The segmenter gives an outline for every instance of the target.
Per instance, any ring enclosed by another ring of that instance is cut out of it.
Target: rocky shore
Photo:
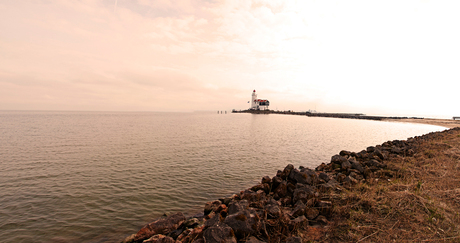
[[[136,233],[126,238],[123,242],[269,242],[340,242],[423,241],[460,241],[460,172],[460,127],[403,140],[388,141],[380,145],[369,147],[359,152],[343,151],[331,157],[330,163],[324,163],[313,169],[301,167],[297,168],[290,164],[273,176],[266,176],[256,185],[230,197],[209,202],[204,205],[203,214],[187,218],[181,213],[172,214],[159,219],[145,226]]]

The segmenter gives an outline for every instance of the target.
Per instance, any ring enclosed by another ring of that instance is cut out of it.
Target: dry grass
[[[388,170],[392,171],[394,176],[390,178],[371,179],[360,183],[339,193],[335,192],[327,196],[334,200],[334,211],[331,225],[321,241],[328,242],[460,242],[460,130],[452,130],[433,136],[417,144],[416,154],[412,157],[392,157],[387,162]]]

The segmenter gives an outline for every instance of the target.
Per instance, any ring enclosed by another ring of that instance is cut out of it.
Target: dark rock
[[[216,225],[222,222],[223,222],[224,218],[220,215],[222,214],[216,214],[210,219],[205,221],[204,225],[205,227],[205,229]]]
[[[342,170],[346,171],[347,170],[351,168],[351,163],[347,160],[343,162],[342,162],[341,166]]]
[[[263,176],[261,183],[263,184],[267,183],[267,184],[271,183],[271,178],[269,176],[265,176],[264,178]]]
[[[162,218],[151,223],[145,226],[140,230],[136,234],[131,241],[124,241],[129,242],[140,242],[153,236],[153,235],[160,234],[166,235],[176,229],[186,220],[185,216],[181,213],[177,213],[169,216],[165,218]]]
[[[306,208],[305,204],[301,201],[299,199],[295,205],[293,210],[291,212],[291,216],[293,217],[297,217],[305,214],[305,208]]]
[[[191,218],[187,220],[183,223],[183,226],[186,228],[193,228],[200,224],[200,220],[196,218]]]
[[[341,165],[344,161],[348,161],[347,160],[345,157],[338,155],[334,155],[333,157],[332,155],[331,162],[333,163]]]
[[[289,175],[294,168],[295,167],[291,164],[288,164],[285,168],[281,174],[280,178],[281,177],[283,179],[287,179]]]
[[[319,214],[319,210],[315,209],[316,208],[307,207],[305,211],[305,215],[307,219],[312,220],[316,218]]]
[[[311,186],[305,185],[304,186],[296,188],[293,194],[293,203],[298,203],[296,202],[300,200],[304,203],[306,203],[308,199],[312,198],[316,196],[315,191]]]
[[[325,163],[321,163],[318,167],[317,166],[315,170],[318,171],[325,171],[328,167]]]
[[[272,191],[274,191],[283,181],[283,179],[281,177],[277,176],[276,176],[272,178]]]
[[[237,213],[248,209],[249,207],[249,202],[246,200],[242,200],[240,201],[235,201],[231,202],[228,208],[228,213],[229,215]]]
[[[205,205],[204,210],[204,215],[207,215],[213,211],[215,211],[222,203],[221,201],[217,200],[209,202],[208,201]]]
[[[373,153],[375,151],[375,147],[371,146],[369,147],[365,150],[369,153]]]
[[[213,226],[208,228],[204,231],[203,236],[205,242],[209,242],[230,243],[236,243],[237,241],[236,237],[232,228],[224,224],[219,225]]]
[[[328,182],[330,179],[329,175],[325,174],[327,173],[322,172],[321,173],[320,172],[318,177],[320,177],[318,178],[326,182]]]
[[[369,167],[375,167],[382,168],[386,168],[386,165],[377,161],[378,160],[372,159],[370,160],[365,162],[365,164]]]
[[[350,153],[352,152],[343,150],[338,154],[341,156],[349,156],[352,154]]]
[[[375,149],[373,154],[380,158],[382,160],[386,159],[385,158],[384,154],[378,149]]]
[[[306,228],[308,224],[308,219],[303,215],[300,216],[292,220],[290,220],[289,225],[291,230],[301,229],[302,228]]]
[[[286,197],[288,194],[287,185],[286,181],[283,181],[275,190],[274,192],[276,197],[281,198]]]
[[[224,223],[232,228],[235,234],[238,239],[241,239],[255,232],[255,229],[257,229],[257,224],[259,221],[257,214],[251,214],[249,210],[245,210],[243,211],[229,215],[225,218]]]
[[[248,200],[250,202],[255,202],[263,200],[265,196],[264,193],[258,193],[251,190],[246,190],[241,193],[240,194],[240,198],[244,200]]]
[[[272,199],[268,201],[266,205],[265,210],[267,214],[267,218],[271,219],[275,219],[280,217],[282,213],[279,203],[276,200]]]
[[[186,236],[183,234],[179,236],[177,240],[181,241],[179,242],[184,242],[189,243],[194,242],[202,238],[203,236],[204,224],[203,226],[195,228],[187,235]]]
[[[363,173],[364,171],[364,169],[362,165],[360,165],[362,164],[353,159],[351,159],[350,161],[349,159],[351,166],[352,169],[356,169],[356,170],[360,172],[358,173]]]
[[[233,197],[225,197],[227,198],[222,198],[218,199],[223,203],[221,204],[225,204],[227,207],[229,204],[233,199]]]

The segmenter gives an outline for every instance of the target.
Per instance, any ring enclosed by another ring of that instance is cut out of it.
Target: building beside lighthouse
[[[263,109],[264,110],[268,109],[269,103],[269,101],[265,99],[258,99],[257,96],[256,90],[254,90],[251,97],[251,105],[250,110],[259,110]]]

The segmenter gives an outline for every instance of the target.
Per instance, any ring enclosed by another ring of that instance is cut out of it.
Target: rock
[[[191,218],[187,220],[183,223],[183,226],[186,228],[193,228],[200,224],[200,220],[196,218]]]
[[[203,237],[203,233],[204,225],[203,226],[195,228],[194,229],[190,231],[190,233],[185,236],[183,236],[185,232],[185,230],[183,234],[179,236],[177,240],[178,240],[181,242],[194,242],[197,240],[198,240]]]
[[[266,183],[269,184],[271,183],[271,178],[269,176],[265,176],[264,178],[263,176],[261,183],[264,184]]]
[[[341,165],[343,162],[347,160],[345,157],[338,155],[334,155],[333,157],[332,155],[331,162],[333,163]]]
[[[366,149],[367,153],[373,153],[375,151],[375,147],[371,146]]]
[[[364,171],[364,169],[362,165],[360,165],[362,164],[356,161],[357,160],[351,159],[353,160],[349,160],[352,169],[355,169],[359,171],[359,173],[363,173]]]
[[[234,196],[238,196],[236,194],[231,197],[223,198],[218,199],[223,203],[221,204],[225,204],[227,207],[231,201],[232,201]]]
[[[255,229],[257,229],[257,224],[259,220],[257,214],[251,214],[249,210],[245,210],[243,211],[229,215],[225,218],[224,223],[232,228],[235,234],[238,239],[241,239],[255,232]]]
[[[365,162],[365,164],[369,167],[385,168],[386,168],[386,165],[377,161],[378,160],[372,159],[370,160]]]
[[[272,178],[272,191],[274,191],[283,181],[283,179],[281,177],[277,176],[276,176]]]
[[[258,193],[251,190],[246,190],[241,193],[240,194],[240,198],[244,200],[246,200],[250,202],[255,202],[263,200],[265,196],[263,193]]]
[[[351,168],[352,167],[350,162],[347,160],[343,162],[342,162],[341,166],[342,170],[346,171],[347,170]]]
[[[229,205],[228,212],[229,215],[237,213],[248,209],[249,207],[249,202],[246,200],[243,200],[239,201],[234,201]]]
[[[148,239],[143,241],[143,243],[173,243],[177,242],[172,238],[164,235],[159,234],[161,235],[155,235]]]
[[[342,150],[339,154],[341,156],[345,156],[343,157],[347,156],[350,156],[351,154],[351,152],[349,151]]]
[[[297,217],[305,214],[305,209],[306,207],[304,203],[300,200],[298,201],[297,201],[295,205],[293,210],[291,212],[291,216],[293,217]]]
[[[298,203],[296,202],[300,200],[304,203],[306,203],[308,199],[312,198],[316,196],[315,191],[312,187],[307,185],[302,185],[304,186],[298,186],[300,187],[296,188],[293,194],[293,203]]]
[[[153,236],[157,234],[161,234],[165,235],[175,230],[186,220],[185,216],[181,213],[177,213],[169,216],[165,218],[162,218],[151,223],[141,228],[132,239],[131,241],[124,241],[127,242],[140,242]]]
[[[380,158],[382,160],[386,159],[385,158],[384,154],[378,149],[375,149],[373,154]]]
[[[287,196],[288,194],[287,185],[286,181],[284,181],[275,189],[274,194],[275,192],[275,197],[277,196],[278,198],[282,198]]]
[[[295,167],[291,164],[288,164],[285,168],[281,174],[281,176],[280,177],[285,180],[286,179],[287,179],[289,175],[294,168]]]
[[[236,237],[232,228],[224,224],[220,224],[222,225],[218,225],[210,227],[205,230],[203,234],[204,242],[210,242],[229,243],[236,243],[237,241]]]
[[[223,222],[224,218],[220,215],[222,214],[216,214],[210,219],[205,221],[204,225],[205,227],[205,229],[219,224],[219,223]]]
[[[307,219],[312,220],[316,218],[319,214],[319,210],[318,210],[314,208],[307,207],[305,211],[305,215]]]
[[[207,215],[213,211],[215,211],[222,203],[221,201],[217,200],[209,202],[208,201],[205,205],[204,210],[204,215]]]
[[[325,163],[321,163],[318,167],[317,166],[315,170],[318,171],[325,171],[328,167]]]
[[[265,207],[265,211],[267,214],[267,218],[271,219],[275,219],[280,217],[282,214],[279,203],[276,200],[272,199],[268,201]]]
[[[318,174],[320,175],[318,176],[319,178],[320,179],[326,182],[327,183],[330,179],[329,175],[325,174],[327,173],[322,172]]]
[[[302,215],[292,220],[290,220],[289,225],[291,227],[289,227],[291,231],[294,230],[304,228],[306,228],[308,224],[308,219],[303,215]]]

